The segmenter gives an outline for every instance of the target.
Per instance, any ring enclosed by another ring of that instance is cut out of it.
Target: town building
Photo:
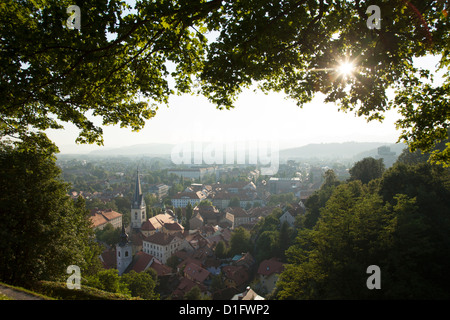
[[[189,220],[189,224],[190,230],[195,230],[199,229],[203,226],[204,222],[204,221],[201,215],[197,212],[198,213],[195,213],[193,217]]]
[[[232,230],[242,225],[249,224],[251,221],[251,216],[249,216],[245,210],[240,207],[230,207],[225,209],[225,217],[231,224],[231,228]]]
[[[257,189],[254,183],[250,181],[240,181],[227,184],[223,184],[217,183],[212,186],[212,191],[209,196],[213,205],[220,209],[224,209],[229,207],[230,203],[233,198],[237,198],[239,201],[239,206],[242,208],[249,208],[256,205],[262,205],[265,203],[258,194]]]
[[[291,178],[285,178],[271,177],[268,182],[268,189],[271,194],[289,193],[291,192],[296,193],[301,186],[301,179],[297,177]]]
[[[258,268],[257,274],[259,278],[260,289],[265,292],[270,293],[274,290],[279,276],[282,272],[284,270],[284,266],[282,262],[275,258],[271,258],[261,262]]]
[[[160,200],[169,195],[169,186],[164,184],[156,184],[151,186],[150,185],[148,192],[151,194],[153,194]]]
[[[248,282],[249,278],[249,274],[248,269],[243,266],[229,265],[222,267],[222,272],[224,276],[224,284],[228,287],[233,287],[239,289],[237,290],[242,289],[243,285],[245,287]]]
[[[193,207],[196,203],[200,203],[201,201],[206,199],[206,195],[202,192],[200,191],[196,191],[198,192],[181,192],[173,196],[171,199],[172,204],[174,208],[185,208],[189,202]]]
[[[164,264],[166,264],[168,258],[169,258],[176,252],[183,249],[190,249],[188,244],[184,238],[180,235],[170,234],[162,232],[158,232],[148,237],[144,238],[143,243],[143,251],[155,257]]]
[[[172,273],[172,269],[169,267],[163,264],[157,259],[153,256],[146,253],[142,251],[140,251],[135,254],[134,260],[130,269],[136,272],[144,272],[150,268],[156,271],[159,278],[173,274]]]
[[[394,164],[398,157],[396,154],[396,152],[391,151],[390,147],[386,146],[382,146],[377,149],[377,154],[375,157],[375,159],[383,159],[383,162],[385,166],[385,168],[389,168]]]
[[[119,213],[110,209],[108,210],[95,210],[91,212],[90,220],[95,231],[96,230],[102,230],[107,224],[111,224],[114,228],[121,228],[122,226],[122,214]]]
[[[219,211],[215,206],[205,205],[201,205],[203,206],[195,206],[193,210],[193,216],[200,215],[202,219],[204,224],[207,224],[216,225],[223,221],[224,215],[224,214]]]
[[[200,168],[179,169],[172,169],[168,170],[168,175],[173,174],[177,175],[177,176],[194,180],[202,180],[204,176],[208,174],[215,173],[215,168],[213,167],[198,167]]]
[[[194,288],[194,287],[198,287],[202,293],[206,293],[207,292],[207,288],[204,284],[199,284],[185,277],[182,277],[178,285],[172,294],[172,299],[176,300],[177,299],[183,299],[184,295]]]
[[[265,298],[259,295],[252,289],[248,286],[244,292],[234,295],[231,300],[265,300]]]
[[[143,235],[147,237],[157,232],[165,232],[169,233],[178,232],[182,232],[184,228],[179,224],[174,216],[166,212],[164,212],[148,219],[142,223],[140,230]]]
[[[280,224],[283,224],[285,222],[291,227],[293,227],[295,223],[295,217],[288,211],[286,211],[280,216],[279,221],[280,219]]]
[[[191,262],[191,263],[186,264],[183,271],[185,277],[199,284],[206,284],[206,281],[210,279],[211,278],[211,274],[210,272],[199,265]]]

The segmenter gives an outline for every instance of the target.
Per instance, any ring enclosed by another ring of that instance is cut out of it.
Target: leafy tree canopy
[[[154,300],[159,299],[159,295],[155,292],[155,288],[157,284],[157,273],[152,269],[150,268],[143,272],[138,273],[133,270],[128,273],[123,274],[121,280],[126,284],[130,292],[132,297],[140,297],[147,300]]]
[[[319,218],[321,208],[323,208],[328,200],[331,196],[334,188],[340,184],[340,182],[337,178],[333,170],[327,170],[324,175],[324,182],[319,189],[314,192],[305,202],[306,210],[305,216],[298,218],[300,225],[308,228],[312,228],[316,223]]]
[[[83,275],[94,273],[100,268],[98,257],[101,251],[100,247],[94,242],[91,223],[83,198],[73,201],[67,194],[69,186],[60,179],[60,169],[56,166],[51,143],[43,148],[41,143],[37,143],[33,138],[13,147],[7,144],[0,144],[0,215],[1,219],[0,228],[0,249],[2,258],[0,260],[0,278],[7,283],[29,284],[38,280],[56,280],[67,279],[67,266],[74,264],[79,266]],[[49,141],[42,139],[43,144]]]
[[[230,207],[240,207],[240,201],[239,197],[232,197],[230,200],[229,204],[227,205]]]
[[[238,229],[233,230],[230,241],[230,245],[229,254],[232,255],[241,254],[247,252],[251,250],[251,245],[250,232],[241,227],[236,228]]]
[[[227,254],[227,249],[225,244],[223,240],[219,241],[215,248],[215,255],[219,258],[225,258]]]
[[[361,160],[355,163],[353,167],[349,170],[350,176],[350,180],[359,180],[366,184],[373,180],[381,177],[384,171],[384,166],[383,159],[376,159],[369,157]]]
[[[235,99],[242,89],[257,84],[263,92],[276,91],[283,92],[300,106],[312,100],[316,93],[323,93],[326,102],[336,102],[341,110],[351,111],[370,120],[382,120],[384,111],[396,107],[402,116],[396,125],[402,130],[400,138],[409,142],[412,150],[430,151],[436,142],[445,139],[449,120],[449,38],[447,13],[444,0],[378,1],[382,20],[380,29],[367,27],[369,1],[290,0],[286,1],[260,0],[183,0],[135,1],[134,8],[124,1],[89,0],[85,1],[53,0],[5,0],[0,7],[0,72],[1,76],[0,95],[0,135],[22,136],[34,129],[62,128],[62,122],[71,122],[81,130],[77,142],[102,143],[102,125],[114,125],[140,130],[147,119],[152,118],[160,105],[168,104],[170,95],[177,93],[201,93],[219,108],[231,108]],[[430,54],[441,57],[439,67],[446,73],[441,84],[433,83],[429,72],[413,65],[413,59]],[[77,4],[81,11],[81,30],[67,28],[68,17],[67,6]],[[445,150],[431,154],[432,160],[448,164],[450,144]],[[354,71],[346,75],[339,72],[343,62],[353,63]],[[98,116],[103,120],[101,125],[94,124],[88,116]],[[395,98],[389,102],[387,95],[388,88],[395,89]]]

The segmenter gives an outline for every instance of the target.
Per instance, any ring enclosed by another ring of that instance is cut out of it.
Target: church
[[[134,265],[139,265],[139,260],[146,259],[151,263],[161,264],[165,264],[168,258],[176,252],[183,249],[192,250],[191,246],[185,239],[183,226],[178,223],[177,219],[172,210],[166,210],[162,213],[147,219],[146,214],[146,205],[141,187],[139,172],[137,170],[133,198],[131,204],[131,209],[130,238],[123,225],[119,241],[116,247],[116,264],[119,275],[132,270]],[[135,270],[139,272],[144,270]],[[146,265],[147,268],[151,265]]]

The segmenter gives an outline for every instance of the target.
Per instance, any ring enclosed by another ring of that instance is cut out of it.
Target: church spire
[[[138,168],[136,174],[135,191],[134,200],[137,201],[142,193],[140,183],[139,170]]]
[[[145,221],[146,215],[146,205],[143,194],[141,188],[139,172],[137,168],[134,194],[132,199],[131,208],[131,228],[141,228],[142,223]]]
[[[122,226],[122,230],[120,236],[119,242],[119,246],[123,247],[124,246],[128,243],[128,235],[125,231],[125,228],[123,224]]]
[[[132,208],[136,208],[137,209],[141,207],[145,206],[145,203],[141,188],[139,172],[139,169],[137,169],[136,176],[135,186],[135,190],[132,204]]]

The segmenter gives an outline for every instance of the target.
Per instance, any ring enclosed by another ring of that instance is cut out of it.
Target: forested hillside
[[[276,297],[282,299],[448,299],[450,295],[450,277],[447,271],[450,266],[449,256],[450,252],[450,170],[418,161],[414,164],[404,164],[401,159],[410,159],[415,156],[406,151],[396,164],[378,177],[364,183],[355,175],[349,181],[341,183],[330,176],[322,188],[306,201],[307,212],[301,229],[293,245],[286,252],[289,263],[279,281]],[[369,290],[366,283],[370,275],[366,269],[372,265],[379,266],[381,275],[381,288]],[[369,166],[365,170],[377,169]]]

